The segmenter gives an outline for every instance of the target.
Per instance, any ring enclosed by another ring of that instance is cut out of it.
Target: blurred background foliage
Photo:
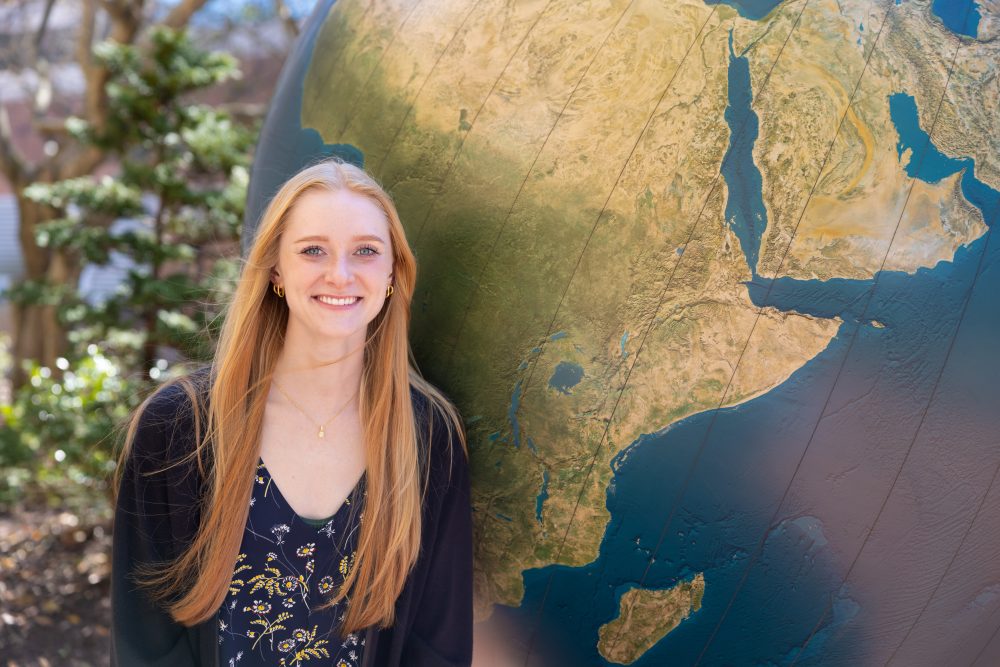
[[[76,140],[107,153],[116,165],[113,174],[84,176],[27,186],[23,195],[52,213],[49,220],[35,227],[35,243],[81,266],[123,266],[128,268],[113,294],[96,299],[71,283],[28,279],[10,289],[5,296],[17,306],[51,305],[66,336],[65,353],[48,366],[33,360],[23,360],[24,381],[0,408],[0,509],[18,504],[70,507],[104,502],[110,491],[108,486],[125,418],[156,385],[188,366],[211,359],[221,311],[239,270],[239,241],[255,125],[238,122],[223,110],[192,102],[193,93],[240,76],[234,57],[198,48],[184,31],[156,26],[141,45],[100,42],[93,55],[109,72],[106,88],[111,107],[100,127],[79,118],[68,118],[65,128]],[[0,370],[7,374],[12,363],[8,340],[0,342]]]
[[[111,480],[124,423],[131,411],[160,383],[211,358],[221,313],[240,268],[240,235],[252,148],[281,67],[314,0],[6,0],[0,3],[0,271],[0,661],[7,667],[108,665],[110,623]]]

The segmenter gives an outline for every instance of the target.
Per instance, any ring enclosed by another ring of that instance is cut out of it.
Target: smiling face
[[[386,299],[386,288],[391,283],[393,263],[389,224],[383,211],[375,201],[346,189],[334,190],[315,189],[305,192],[293,205],[279,243],[279,257],[271,278],[274,284],[283,288],[289,312],[286,340],[318,346],[342,342],[351,350],[364,345],[368,325],[381,310]]]

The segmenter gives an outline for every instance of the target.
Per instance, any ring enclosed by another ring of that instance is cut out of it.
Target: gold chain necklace
[[[331,417],[321,424],[317,424],[313,418],[289,395],[283,389],[273,377],[272,382],[274,385],[296,409],[314,424],[318,426],[318,438],[325,438],[325,426],[341,414],[353,401],[356,396],[351,396],[345,404]]]

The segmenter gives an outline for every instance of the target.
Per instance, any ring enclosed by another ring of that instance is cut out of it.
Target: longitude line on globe
[[[409,11],[393,33],[389,41],[382,50],[376,63],[372,68],[364,82],[358,90],[351,104],[346,107],[351,110],[347,119],[338,134],[338,141],[342,144],[346,133],[357,114],[358,104],[372,79],[378,71],[386,55],[395,44],[398,37],[402,32],[405,26],[421,4],[421,0],[416,0],[411,6]]]
[[[657,302],[657,306],[644,329],[624,381],[613,406],[601,442],[602,446],[611,426],[611,422],[618,410],[619,405],[645,346],[646,341],[656,322],[656,317],[662,307],[682,261],[687,253],[683,251],[677,258]],[[728,149],[719,166],[719,173],[715,175],[691,227],[687,238],[681,247],[686,250],[693,239],[701,221],[707,219],[705,212],[722,179],[722,174],[732,154]],[[771,63],[757,93],[754,97],[754,102],[758,101],[768,87],[772,74],[797,27],[810,0],[804,0],[798,14],[781,43],[781,47]],[[667,530],[677,510],[679,501],[690,480],[690,476],[701,452],[700,446],[687,477],[669,515],[651,554],[655,554],[662,544]],[[745,114],[734,136],[742,139],[750,119],[750,114]],[[638,584],[640,588],[649,574],[654,557],[650,556]],[[622,623],[610,645],[612,650],[618,645],[625,627]],[[620,616],[623,617],[631,611],[631,607],[621,610]],[[595,463],[598,453],[594,452]],[[739,139],[733,139],[734,143]]]
[[[684,256],[682,253],[676,260],[669,276],[661,292],[657,307],[649,321],[645,327],[631,365],[626,372],[625,379],[619,392],[609,418],[606,423],[605,429],[592,457],[589,468],[580,493],[577,498],[573,513],[571,514],[570,524],[567,528],[560,544],[559,550],[556,554],[561,554],[562,549],[568,536],[568,532],[580,503],[586,486],[586,481],[592,472],[594,466],[606,439],[610,428],[611,420],[616,412],[622,396],[641,353],[644,348],[645,342],[652,327],[655,322],[656,316],[663,304],[665,294],[669,289],[672,284],[678,268]],[[695,222],[690,229],[688,236],[682,247],[686,247],[692,239],[697,228],[699,221],[704,218],[704,213],[717,187],[724,166],[729,158],[728,153],[724,158],[718,174],[710,187],[697,216],[695,218]],[[758,94],[765,89],[772,73],[785,48],[791,35],[798,25],[805,8],[809,0],[805,0],[788,34],[783,41],[780,49],[762,82],[761,88]],[[743,118],[736,136],[742,136],[749,121],[749,115]],[[532,367],[524,386],[524,392],[530,386],[538,355],[536,355],[536,362]],[[551,586],[551,575],[539,610],[539,617],[543,610],[549,587]],[[549,327],[549,332],[546,337],[547,340],[557,318],[559,309],[557,308]],[[620,637],[621,628],[619,632],[611,643],[612,648],[616,645]],[[601,213],[598,217],[598,222],[605,211],[602,209]],[[605,396],[605,401],[610,397],[610,393]],[[604,402],[603,400],[601,407],[603,409]],[[607,201],[610,201],[610,193]],[[570,287],[567,286],[566,293]],[[622,171],[623,173],[627,162]]]
[[[325,55],[324,62],[335,63],[350,43],[350,40],[338,40],[334,45],[338,50]],[[376,4],[376,0],[369,0],[368,4],[358,20],[358,25],[363,25]],[[350,60],[343,66],[343,70],[348,72],[352,71],[354,63],[357,58],[363,50],[358,48],[351,56]],[[348,5],[347,0],[332,0],[332,6],[327,9],[331,12],[338,11]]]
[[[846,583],[859,560],[891,496],[924,424],[929,407],[937,396],[937,391],[965,316],[975,286],[981,273],[988,243],[988,238],[992,231],[991,227],[988,232],[972,283],[966,293],[958,322],[949,342],[944,361],[932,386],[931,395],[921,413],[921,418],[899,467],[874,519],[867,530],[864,540],[842,580],[842,585]],[[832,595],[822,615],[802,646],[795,660],[790,664],[793,667],[819,629],[828,614],[832,611],[833,603]],[[846,625],[838,630],[827,644],[828,646],[843,633]],[[965,534],[971,529],[971,523]]]
[[[656,310],[645,328],[636,352],[633,358],[633,362],[627,371],[625,379],[621,390],[618,394],[615,404],[612,408],[612,417],[616,412],[622,396],[637,362],[646,340],[654,322],[656,313],[662,305],[664,296],[671,285],[683,255],[681,255],[675,263],[673,267],[670,275],[661,293],[660,299]],[[606,424],[605,429],[599,442],[598,446],[593,455],[582,487],[577,499],[570,519],[570,523],[563,535],[556,558],[560,555],[568,537],[568,533],[580,504],[585,489],[586,481],[592,472],[598,456],[610,429],[611,419],[609,418]],[[799,13],[796,17],[794,24],[783,42],[780,50],[763,81],[761,91],[765,88],[773,70],[785,47],[791,34],[798,24],[802,14],[809,0],[805,0]],[[697,226],[698,221],[702,218],[705,210],[718,183],[719,175],[717,175],[695,220],[695,224],[691,228],[686,241],[682,247],[686,247],[692,239]],[[544,607],[552,581],[552,577],[550,574],[538,613],[538,618],[543,613]],[[536,359],[529,373],[528,378],[524,386],[526,391],[531,382],[534,372],[534,368],[537,363],[537,354]],[[738,134],[741,135],[745,129],[748,122],[749,118],[745,117],[742,122],[739,129]],[[550,325],[546,340],[550,334],[558,315],[558,307]],[[615,639],[612,643],[612,647],[616,644],[619,637],[617,635]],[[728,158],[728,155],[723,159],[723,165]],[[602,401],[602,409],[605,402]],[[605,400],[609,397],[607,394]]]
[[[609,30],[593,55],[568,96],[525,173],[517,192],[513,198],[506,214],[498,229],[472,288],[459,327],[455,334],[446,364],[446,376],[450,372],[458,344],[487,269],[493,258],[496,249],[524,189],[540,157],[573,98],[610,38],[627,15],[635,0],[630,0],[619,16],[613,27]]]
[[[762,551],[767,538],[773,528],[791,488],[792,483],[796,477],[806,456],[841,374],[844,369],[859,328],[856,327],[831,386],[814,427],[772,516],[762,534],[749,558],[743,573],[714,629],[702,649],[697,662],[701,662],[726,618]],[[858,321],[863,321],[878,282],[880,270],[884,267],[903,215],[901,211],[881,264],[879,272],[876,272],[872,287],[865,293],[868,297]],[[887,11],[866,58],[865,66],[855,86],[855,95],[872,56],[877,47],[888,16]],[[831,144],[831,148],[837,137],[844,120],[852,105],[853,93]],[[822,176],[825,160],[819,171],[815,185]],[[907,201],[913,186],[913,181],[907,194]],[[803,216],[808,204],[808,197],[803,210]],[[774,277],[780,269],[780,264]]]
[[[469,297],[458,329],[454,337],[447,361],[445,375],[449,375],[453,365],[455,355],[465,326],[486,272],[501,238],[512,215],[517,202],[534,169],[537,162],[569,105],[592,66],[612,35],[617,29],[634,3],[634,0],[630,0],[628,4],[594,53],[586,68],[577,81],[542,143],[535,155],[503,220],[486,255],[487,259],[483,264]],[[491,456],[494,449],[497,445],[497,440],[492,440],[489,445],[487,456]],[[488,502],[485,512],[488,516],[492,506],[493,496]],[[502,562],[506,557],[506,552],[499,558]]]
[[[904,645],[913,630],[917,625],[935,597],[937,592],[949,573],[958,556],[961,552],[973,528],[1000,473],[1000,462],[998,462],[988,485],[979,502],[966,530],[954,551],[944,571],[932,590],[921,610],[891,654],[886,662],[886,667],[891,664],[900,648]],[[979,658],[978,654],[973,663]]]
[[[636,354],[633,358],[633,363],[627,372],[625,382],[623,383],[621,392],[623,392],[633,369],[639,353],[642,349],[649,331],[655,321],[655,315],[659,310],[659,306],[662,306],[663,296],[669,289],[672,283],[678,267],[683,259],[683,252],[677,259],[674,264],[662,290],[660,299],[658,303],[658,307],[644,329],[644,332],[640,339]],[[573,272],[553,315],[545,336],[540,345],[543,349],[552,333],[560,310],[573,279],[575,276],[583,257],[583,253],[581,252]],[[696,230],[698,221],[702,218],[705,210],[711,199],[711,195],[715,192],[719,177],[717,174],[710,187],[708,193],[695,219],[695,224],[690,229],[687,238],[680,248],[686,248],[692,239]],[[621,170],[619,176],[605,201],[604,205],[596,218],[594,226],[588,238],[592,237],[597,225],[604,214],[625,169],[630,161],[635,149],[634,146]],[[525,381],[523,385],[522,402],[523,404],[523,395],[527,393],[528,388],[532,385],[532,381],[538,358],[541,356],[540,353],[534,356]],[[774,62],[768,72],[763,81],[761,90],[763,90],[770,78],[771,73],[784,48],[787,43],[787,36]],[[737,134],[741,136],[748,122],[749,118],[745,116]],[[722,166],[727,165],[728,155],[723,158]],[[798,20],[801,16],[801,10],[796,19],[795,25],[798,25]],[[809,0],[803,0],[803,9],[809,2]],[[594,454],[595,461],[599,453],[599,447]],[[603,440],[607,433],[606,429],[600,444],[603,445]],[[612,411],[612,417],[617,407],[617,402],[615,407]],[[636,143],[643,137],[641,132]],[[604,405],[604,401],[598,409],[600,410]],[[607,395],[604,400],[607,401]]]
[[[970,664],[970,667],[974,667],[979,661],[996,638],[999,633],[1000,635],[1000,624],[997,627],[977,654],[976,656]],[[996,611],[992,614],[996,616]]]
[[[930,406],[936,398],[941,379],[947,366],[964,319],[976,284],[981,273],[988,246],[989,235],[993,232],[990,226],[972,281],[965,295],[957,324],[949,342],[945,357],[931,388],[930,397],[924,406],[916,429],[912,437],[897,471],[873,520],[869,522],[865,537],[842,580],[842,586],[848,581],[877,525],[907,462],[924,424]],[[945,81],[941,96],[925,141],[924,155],[926,155],[946,94],[964,39],[956,34],[957,44]],[[793,660],[792,667],[797,663],[833,608],[833,596],[832,594],[820,617]],[[830,647],[846,628],[846,624],[838,630],[830,641],[826,643],[824,648]],[[966,12],[966,18],[972,4],[970,0]]]
[[[590,241],[606,211],[610,201],[641,141],[676,78],[694,47],[717,12],[713,8],[665,86],[657,102],[638,135],[623,164],[601,210],[596,217],[593,225],[555,310],[545,338],[548,340],[564,301],[588,247]],[[560,558],[586,487],[586,481],[591,475],[604,440],[607,436],[609,421],[593,455],[568,523],[560,541],[555,558],[556,562]],[[552,578],[550,574],[536,613],[536,619],[540,620],[551,588]],[[537,631],[537,621],[528,642],[525,660],[526,666],[531,656]],[[535,355],[534,362],[523,385],[525,389],[530,385],[539,355]]]
[[[476,11],[484,0],[476,0],[464,17],[449,41],[437,56],[434,63],[428,72],[420,86],[408,103],[407,110],[403,117],[381,159],[378,169],[380,180],[384,177],[382,170],[388,162],[390,156],[407,121],[424,89],[446,54],[465,27],[469,19]]]
[[[476,112],[468,122],[472,129],[470,129],[464,133],[458,146],[447,167],[438,187],[439,196],[434,199],[418,229],[413,242],[414,246],[418,245],[428,221],[436,209],[440,196],[445,190],[443,186],[447,182],[458,159],[464,148],[467,138],[475,127],[477,119],[515,58],[537,25],[546,14],[550,6],[554,5],[554,0],[548,0],[536,17],[514,49],[501,71],[497,76]]]

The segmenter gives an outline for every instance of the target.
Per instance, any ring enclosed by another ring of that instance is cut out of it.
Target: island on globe
[[[1000,665],[1000,240],[991,236],[1000,215],[1000,0],[322,0],[286,68],[263,131],[251,179],[247,242],[265,203],[285,178],[322,155],[336,155],[367,168],[393,195],[419,264],[411,337],[421,371],[457,402],[468,428],[475,522],[477,665]]]

